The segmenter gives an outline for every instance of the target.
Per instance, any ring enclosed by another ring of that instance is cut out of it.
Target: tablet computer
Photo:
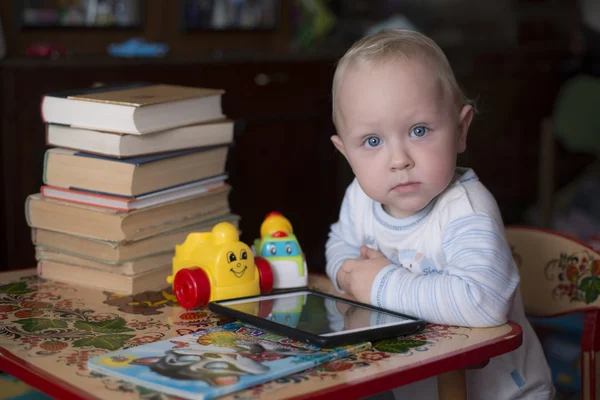
[[[298,340],[304,340],[321,347],[332,347],[362,341],[370,341],[416,333],[425,327],[426,321],[380,308],[316,291],[303,289],[283,293],[209,302],[209,309],[217,313],[233,317],[262,329],[268,330]]]

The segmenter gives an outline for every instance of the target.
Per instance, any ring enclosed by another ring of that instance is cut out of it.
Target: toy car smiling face
[[[270,266],[265,260],[255,259],[249,246],[239,240],[239,234],[236,227],[228,222],[222,222],[214,226],[211,232],[200,232],[190,233],[183,244],[176,246],[173,262],[173,274],[167,278],[167,283],[172,283],[175,295],[180,305],[187,309],[191,309],[205,305],[210,301],[257,295],[261,293],[266,294],[271,291],[273,283],[273,276]]]
[[[243,243],[238,241],[234,241],[229,243],[222,248],[216,260],[214,267],[216,282],[221,286],[228,286],[252,282],[255,277],[255,264],[254,257],[249,247]]]

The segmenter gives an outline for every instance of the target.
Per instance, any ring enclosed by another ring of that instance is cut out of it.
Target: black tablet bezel
[[[315,290],[303,288],[302,289],[286,291],[281,293],[274,293],[267,295],[250,296],[238,298],[215,301],[209,303],[209,309],[216,313],[232,317],[260,328],[265,329],[298,340],[307,341],[312,344],[321,347],[334,347],[342,345],[366,341],[371,341],[413,334],[423,329],[428,324],[424,320],[378,307],[344,298]],[[263,318],[224,306],[220,303],[251,299],[268,299],[282,294],[297,293],[302,292],[312,293],[332,299],[342,301],[354,305],[408,319],[414,321],[406,324],[380,327],[330,336],[321,336],[291,327]]]

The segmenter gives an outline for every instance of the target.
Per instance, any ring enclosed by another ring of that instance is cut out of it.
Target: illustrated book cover
[[[116,377],[164,393],[190,399],[210,399],[276,379],[368,349],[371,345],[368,341],[331,349],[318,348],[305,342],[295,340],[257,328],[251,325],[237,321],[216,328],[113,352],[90,359],[88,363],[89,370]]]

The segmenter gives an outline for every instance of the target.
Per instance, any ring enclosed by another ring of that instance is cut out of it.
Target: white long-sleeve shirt
[[[344,260],[359,257],[362,244],[380,251],[392,262],[376,276],[371,291],[371,304],[418,317],[433,323],[474,327],[488,327],[503,324],[509,319],[520,324],[523,329],[523,344],[519,349],[494,359],[484,369],[467,371],[469,398],[482,399],[552,398],[553,390],[549,370],[538,340],[525,316],[518,288],[519,274],[505,237],[501,216],[494,198],[478,179],[473,170],[457,168],[456,179],[449,187],[420,212],[407,218],[394,218],[384,211],[381,204],[371,199],[364,193],[356,180],[348,187],[342,205],[339,221],[332,225],[326,248],[327,273],[338,290],[336,275]],[[426,390],[437,387],[430,385],[410,385],[397,392],[408,392],[417,387]],[[430,396],[435,398],[436,391],[432,391]]]

